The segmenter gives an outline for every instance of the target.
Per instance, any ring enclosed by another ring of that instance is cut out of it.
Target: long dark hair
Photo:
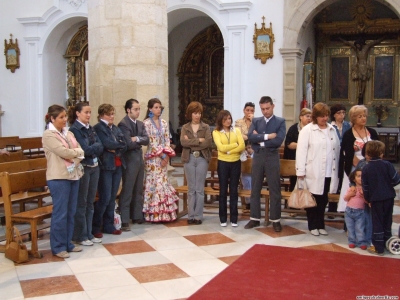
[[[68,110],[68,122],[70,126],[76,121],[77,117],[76,112],[81,112],[83,108],[83,107],[90,106],[88,102],[80,102],[75,105],[76,106],[71,106]]]
[[[63,106],[55,104],[49,107],[48,110],[47,114],[45,116],[45,122],[46,124],[45,129],[49,128],[48,127],[48,125],[51,121],[51,117],[53,117],[53,119],[56,119],[59,114],[64,111],[66,111],[66,110]]]
[[[153,106],[157,103],[161,105],[162,105],[161,101],[157,98],[153,98],[148,101],[148,102],[146,114],[144,119],[147,119],[149,117],[150,109],[154,107]]]

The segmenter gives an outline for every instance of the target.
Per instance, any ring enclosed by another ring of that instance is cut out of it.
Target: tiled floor
[[[347,236],[336,222],[327,222],[328,236],[313,237],[308,233],[306,221],[298,218],[286,218],[282,221],[283,229],[281,233],[275,233],[270,226],[247,230],[243,228],[248,220],[248,215],[240,218],[239,227],[233,229],[230,225],[224,228],[220,227],[217,213],[215,209],[205,214],[203,225],[188,225],[185,218],[170,224],[153,224],[131,225],[132,232],[123,232],[121,236],[104,235],[103,243],[87,247],[81,253],[71,253],[71,257],[65,260],[52,256],[49,249],[49,235],[46,230],[40,237],[40,248],[44,255],[42,259],[32,259],[28,263],[16,265],[0,254],[0,299],[137,299],[184,299],[188,297],[232,263],[256,243],[289,247],[300,247],[336,252],[357,253],[361,255],[370,255],[364,250],[347,248]],[[400,201],[396,201],[393,228],[393,233],[397,233],[400,221]],[[400,255],[387,254],[383,259],[400,259]],[[181,181],[181,171],[179,167],[173,175]],[[0,235],[5,230],[0,227]]]

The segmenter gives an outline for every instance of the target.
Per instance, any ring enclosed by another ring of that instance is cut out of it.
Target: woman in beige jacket
[[[50,236],[50,244],[53,255],[63,258],[69,258],[69,252],[79,252],[83,250],[79,247],[76,247],[71,241],[74,228],[74,217],[76,209],[79,185],[79,179],[83,173],[83,168],[80,162],[84,157],[84,152],[76,140],[72,132],[66,129],[67,116],[65,108],[59,105],[51,105],[45,118],[46,126],[42,141],[47,161],[47,182],[52,197],[53,207]]]

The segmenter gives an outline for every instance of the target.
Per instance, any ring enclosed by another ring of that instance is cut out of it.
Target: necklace
[[[365,141],[363,137],[361,137],[361,136],[357,129],[354,127],[353,127],[356,132],[362,141],[364,145],[367,141],[368,143],[368,136],[367,132],[366,127],[364,127],[365,135],[365,139],[366,139]]]
[[[162,136],[163,132],[163,128],[162,123],[159,118],[159,129],[156,125],[154,120],[152,119],[154,118],[150,118],[150,119],[152,123],[156,129],[156,135],[158,136]]]
[[[225,134],[227,133],[225,131],[224,134],[226,137],[228,141],[228,144],[230,144],[230,132],[229,130],[229,135]]]

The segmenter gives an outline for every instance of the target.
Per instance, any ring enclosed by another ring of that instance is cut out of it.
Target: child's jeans
[[[379,253],[383,253],[385,248],[385,244],[387,240],[391,238],[392,234],[391,230],[394,200],[393,197],[382,201],[371,202],[371,211],[373,230],[373,234],[372,241],[376,251]]]
[[[366,204],[365,207],[364,211],[365,221],[365,231],[364,229],[365,239],[369,247],[372,243],[372,220],[370,207]]]
[[[243,187],[243,189],[247,190],[251,190],[251,174],[243,173],[241,175],[241,179]],[[250,199],[251,198],[247,197],[245,199],[246,204],[248,204],[250,203]]]
[[[367,241],[366,241],[364,232],[365,228],[365,222],[364,209],[357,209],[349,207],[346,207],[345,214],[345,220],[347,228],[348,236],[348,243],[353,244],[359,247],[365,245],[363,246],[367,246]]]

